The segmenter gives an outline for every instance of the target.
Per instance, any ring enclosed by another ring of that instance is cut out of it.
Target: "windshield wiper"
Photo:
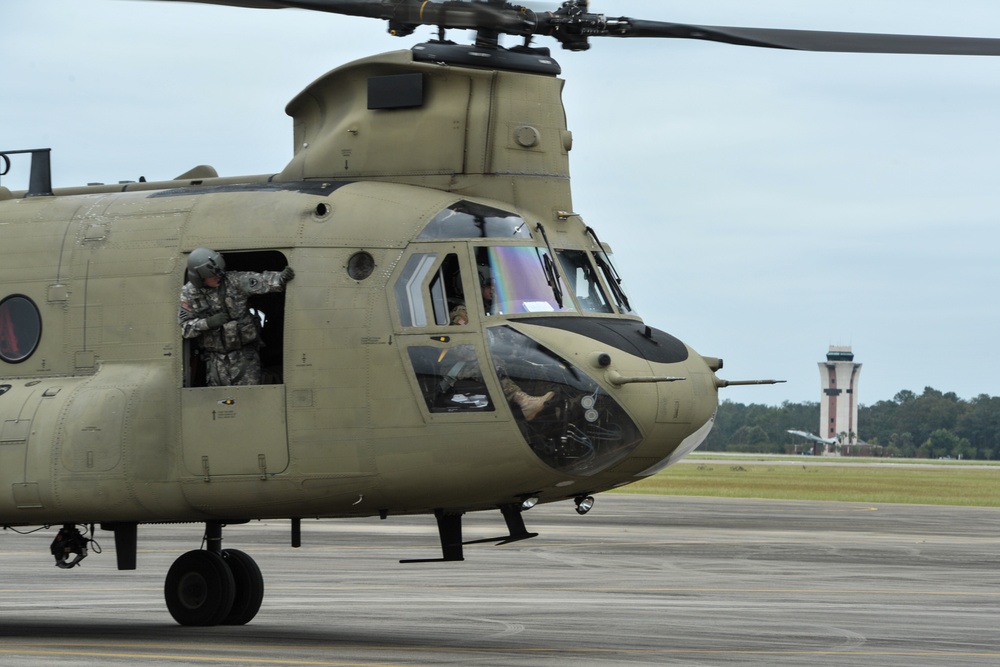
[[[604,248],[596,233],[592,228],[588,226],[585,231],[592,237],[597,245],[600,249],[600,253],[595,253],[594,257],[596,262],[604,273],[608,283],[620,306],[624,307],[628,312],[632,312],[632,308],[621,284],[622,280]]]
[[[539,221],[536,228],[541,234],[545,242],[548,249],[548,254],[542,256],[543,269],[560,310],[564,307],[563,302],[563,295],[561,287],[559,283],[559,276],[553,260],[554,253],[548,239],[544,228]]]

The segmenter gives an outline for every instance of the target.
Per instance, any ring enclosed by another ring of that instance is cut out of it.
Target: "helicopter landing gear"
[[[87,538],[72,524],[65,524],[59,531],[49,549],[56,560],[56,566],[62,569],[70,569],[78,565],[88,554],[87,544],[92,540]]]
[[[262,574],[257,564],[250,556],[243,552],[235,549],[224,549],[222,553],[222,557],[232,573],[235,585],[235,597],[230,611],[222,623],[226,625],[244,625],[254,618],[261,605],[264,593],[264,583]]]
[[[165,584],[165,599],[169,611],[178,624],[190,626],[210,626],[220,624],[232,609],[236,588],[233,575],[228,566],[219,553],[195,549],[184,554],[175,561],[168,572]]]
[[[165,601],[170,614],[179,624],[188,626],[243,625],[252,620],[260,608],[264,591],[263,577],[255,561],[244,552],[234,549],[221,549],[221,524],[209,523],[207,530],[208,549],[190,551],[180,556],[169,569],[164,586]]]

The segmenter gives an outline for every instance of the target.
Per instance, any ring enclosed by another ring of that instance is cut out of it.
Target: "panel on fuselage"
[[[254,475],[265,476],[285,471],[289,462],[284,385],[261,385],[257,386],[185,388],[181,390],[182,430],[185,467],[189,473],[209,478],[220,475]]]

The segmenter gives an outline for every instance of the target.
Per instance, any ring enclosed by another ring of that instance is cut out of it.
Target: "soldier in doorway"
[[[260,333],[261,322],[248,310],[248,299],[254,295],[283,291],[287,282],[295,276],[291,266],[280,271],[246,272],[226,272],[224,259],[219,252],[205,248],[197,248],[189,254],[187,265],[187,281],[181,292],[178,319],[184,338],[196,340],[207,367],[207,382],[209,386],[254,385],[262,383],[262,371],[259,350],[262,344]]]

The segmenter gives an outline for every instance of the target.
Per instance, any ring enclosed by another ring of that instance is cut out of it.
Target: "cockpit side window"
[[[448,347],[417,345],[407,348],[409,358],[428,409],[431,413],[478,412],[492,412],[496,409],[486,385],[479,357],[473,345],[461,344]]]
[[[613,310],[600,284],[595,271],[589,260],[588,253],[574,250],[556,250],[565,275],[570,283],[570,287],[583,312],[611,313]]]
[[[407,327],[426,327],[432,324],[444,326],[450,324],[450,313],[458,306],[464,304],[464,298],[459,260],[456,253],[449,253],[440,261],[437,253],[416,253],[410,257],[394,286],[394,292],[402,326]],[[426,308],[425,294],[429,297],[430,313]]]
[[[450,253],[445,258],[432,279],[429,287],[436,325],[450,325],[452,318],[451,314],[458,307],[464,305],[464,294],[458,257],[456,253]]]
[[[410,257],[395,285],[394,290],[402,326],[407,327],[423,327],[428,325],[428,320],[423,298],[422,286],[430,273],[436,261],[437,255],[430,253],[417,253]]]

